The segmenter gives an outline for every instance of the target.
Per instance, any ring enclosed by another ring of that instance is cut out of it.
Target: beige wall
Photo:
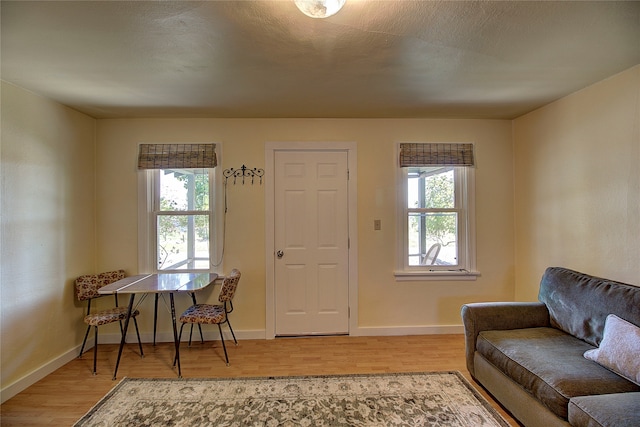
[[[137,187],[135,161],[138,142],[222,142],[221,167],[264,167],[265,141],[356,141],[358,162],[359,328],[383,331],[387,328],[410,331],[414,328],[460,326],[459,309],[463,302],[497,300],[535,300],[541,273],[548,265],[560,265],[633,283],[640,284],[640,129],[640,65],[511,122],[482,120],[268,120],[250,119],[96,120],[2,82],[1,197],[1,240],[0,285],[2,397],[20,381],[25,386],[39,374],[77,351],[84,331],[81,308],[74,300],[73,279],[80,274],[118,268],[137,273]],[[395,282],[392,274],[395,256],[395,141],[475,141],[478,166],[476,172],[477,265],[482,275],[474,282]],[[229,190],[228,242],[224,268],[239,267],[244,272],[233,326],[241,332],[265,329],[264,186],[236,186]],[[150,335],[151,307],[143,304],[143,334]],[[373,231],[373,218],[382,220],[382,231]],[[166,333],[167,318],[159,323]],[[179,308],[189,303],[180,299]]]
[[[219,168],[246,166],[264,168],[264,142],[299,141],[353,141],[357,143],[358,227],[359,266],[358,301],[360,328],[398,328],[399,333],[415,328],[457,326],[461,324],[459,312],[462,304],[469,301],[512,300],[514,293],[513,183],[512,176],[511,122],[486,120],[364,119],[126,119],[122,120],[99,120],[97,127],[97,232],[99,269],[125,268],[129,273],[137,273],[137,172],[135,168],[138,143],[143,142],[217,142],[223,145]],[[470,141],[476,143],[477,168],[476,177],[477,265],[482,275],[475,282],[396,282],[394,278],[396,238],[395,228],[396,206],[396,141]],[[264,185],[230,185],[228,195],[229,205],[224,272],[234,267],[240,268],[243,273],[235,304],[234,330],[265,332],[265,240]],[[149,331],[152,315],[141,319],[143,330]],[[382,219],[382,231],[373,231],[373,218]],[[169,320],[160,318],[159,329],[168,332]],[[148,300],[141,310],[152,314],[151,304]],[[179,308],[188,305],[185,298],[177,301]],[[215,296],[210,292],[202,297],[211,299]]]
[[[81,274],[93,272],[95,264],[95,236],[94,219],[95,203],[94,148],[95,120],[70,109],[3,82],[1,105],[2,134],[1,139],[1,250],[0,265],[1,361],[2,389],[71,350],[81,342],[84,329],[81,322],[82,308],[74,299],[73,278]]]
[[[513,295],[513,245],[511,124],[507,121],[459,120],[230,120],[201,119],[149,120],[97,120],[2,82],[2,193],[1,202],[2,222],[1,305],[2,325],[2,397],[13,394],[75,355],[83,338],[82,307],[74,300],[73,279],[82,274],[124,267],[130,274],[137,273],[137,190],[136,151],[138,142],[211,141],[223,143],[220,167],[264,167],[264,142],[269,141],[354,141],[358,143],[359,327],[388,333],[385,328],[411,332],[418,328],[460,327],[459,306],[466,301],[511,299]],[[478,267],[482,275],[476,282],[395,282],[393,278],[395,241],[395,142],[404,140],[471,141],[477,143],[477,217]],[[265,333],[264,186],[235,185],[229,188],[228,244],[226,250],[225,271],[234,266],[243,270],[243,281],[238,293],[237,316],[234,326],[241,333]],[[149,338],[151,331],[151,308],[148,300],[143,306],[142,334]],[[383,230],[373,232],[372,219],[382,219]],[[168,318],[158,323],[167,335]],[[189,302],[178,300],[179,308]],[[203,298],[214,298],[205,292]]]
[[[563,266],[596,275],[640,285],[640,66],[636,66],[518,119],[514,120],[516,251],[516,300],[536,300],[540,278],[546,266]]]

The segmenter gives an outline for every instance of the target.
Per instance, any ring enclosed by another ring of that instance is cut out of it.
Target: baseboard
[[[76,358],[79,354],[80,346],[77,346],[47,363],[10,385],[0,390],[0,395],[2,403],[21,392],[35,383]],[[422,326],[400,327],[360,327],[350,333],[350,336],[387,336],[422,335],[461,334],[465,332],[462,325],[452,325],[450,326]],[[235,332],[237,340],[266,339],[266,330],[244,330]],[[120,344],[121,335],[117,334],[100,334],[100,343],[111,344]],[[203,328],[204,339],[208,341],[220,339],[217,328]],[[170,331],[156,334],[156,342],[173,342],[173,335]],[[142,333],[141,338],[143,344],[153,343],[153,333]],[[135,334],[128,333],[127,343],[136,343]],[[187,329],[183,333],[182,342],[187,342],[189,338]],[[85,351],[93,348],[93,341],[88,339]],[[193,340],[199,339],[199,331],[194,327]],[[224,340],[232,340],[230,332],[224,332]]]
[[[464,334],[464,327],[461,325],[445,325],[443,326],[428,326],[374,327],[358,327],[355,331],[351,331],[350,336],[393,336],[416,335],[432,335],[455,334]]]
[[[360,327],[350,333],[349,336],[392,336],[415,335],[428,335],[461,334],[465,333],[463,325],[445,325],[443,326],[420,326],[398,327]],[[266,330],[242,330],[240,331],[234,331],[238,340],[262,339],[266,338]],[[205,340],[209,341],[219,339],[219,333],[216,327],[211,328],[207,325],[203,327],[203,335]],[[120,334],[105,334],[100,336],[100,341],[104,343],[116,344],[120,342]],[[172,332],[163,332],[156,335],[156,342],[172,342],[174,338]],[[153,342],[153,335],[150,333],[142,333],[141,337],[142,343],[149,343]],[[189,338],[189,330],[185,327],[180,341],[187,342]],[[230,332],[224,330],[224,336],[225,340],[232,340]],[[128,334],[127,342],[131,343],[135,341],[135,335]],[[199,333],[196,326],[194,326],[193,339],[199,338]]]
[[[68,363],[78,357],[80,346],[77,346],[67,352],[57,357],[8,386],[0,390],[0,398],[2,404],[11,398]],[[94,346],[92,342],[90,346]]]
[[[265,330],[246,330],[236,331],[234,330],[235,335],[238,340],[242,340],[265,339]],[[210,325],[203,326],[203,336],[205,341],[219,340],[219,333],[217,327],[213,326],[213,328],[209,327]],[[174,342],[173,332],[163,332],[156,335],[156,343],[167,342]],[[105,340],[101,341],[107,343],[120,343],[120,335],[116,334],[112,334],[109,338],[105,334]],[[140,335],[143,343],[153,343],[153,335],[145,333]],[[188,342],[189,338],[189,331],[188,327],[185,327],[182,336],[181,342]],[[193,339],[195,340],[200,338],[197,326],[194,326],[193,333]],[[224,340],[233,340],[232,336],[230,332],[226,331],[224,333]],[[135,342],[135,338],[128,337],[127,342]]]

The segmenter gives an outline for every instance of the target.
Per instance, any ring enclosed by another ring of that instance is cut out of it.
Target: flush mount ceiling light
[[[295,3],[299,10],[303,12],[306,15],[312,18],[326,18],[335,14],[342,8],[346,1],[347,0],[295,0]]]

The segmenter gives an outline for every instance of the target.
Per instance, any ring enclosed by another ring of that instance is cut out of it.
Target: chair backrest
[[[224,278],[218,300],[222,303],[228,302],[232,300],[238,285],[241,275],[240,271],[236,269],[233,269],[228,276]]]
[[[98,289],[108,284],[112,283],[125,277],[125,270],[116,270],[97,274],[83,275],[77,278],[75,282],[76,297],[81,301],[99,297]]]
[[[441,245],[438,243],[434,243],[429,249],[426,254],[422,263],[422,265],[431,265],[435,264],[436,261],[441,248]]]

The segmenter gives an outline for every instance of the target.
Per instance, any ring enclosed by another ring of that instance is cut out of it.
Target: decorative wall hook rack
[[[244,185],[246,177],[251,179],[251,184],[254,184],[254,180],[259,177],[259,183],[262,184],[262,178],[264,174],[264,169],[252,168],[253,169],[248,168],[243,164],[241,168],[237,169],[232,168],[226,169],[222,172],[225,178],[225,185],[230,177],[233,177],[233,182],[235,186],[237,178],[242,178],[242,184]]]

